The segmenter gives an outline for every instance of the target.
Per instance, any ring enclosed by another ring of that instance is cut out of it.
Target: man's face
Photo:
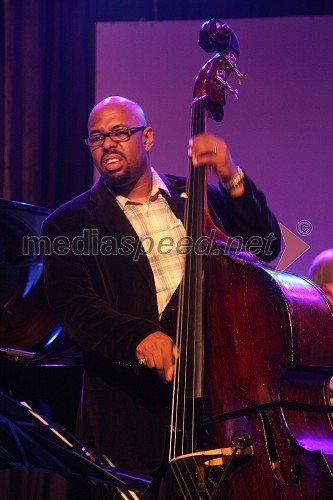
[[[150,168],[148,153],[153,143],[153,132],[151,128],[146,128],[145,130],[139,131],[132,135],[128,141],[124,142],[116,142],[110,137],[105,138],[104,145],[91,149],[94,164],[99,172],[115,193],[125,194],[138,185]],[[130,128],[146,125],[142,122],[142,117],[136,112],[135,108],[126,103],[110,103],[104,105],[98,109],[94,110],[90,116],[88,124],[88,135],[92,136],[97,133],[106,133],[121,127]]]

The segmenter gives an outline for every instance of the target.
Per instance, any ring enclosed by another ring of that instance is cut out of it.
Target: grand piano
[[[49,307],[44,293],[41,255],[35,252],[35,248],[29,245],[29,237],[36,242],[40,234],[41,226],[45,218],[52,212],[48,209],[24,203],[0,199],[0,390],[20,401],[25,401],[36,411],[74,433],[77,408],[80,396],[82,373],[81,353],[71,340],[66,336]],[[59,498],[71,500],[71,492],[67,481],[60,476],[28,471],[24,469],[8,469],[7,464],[0,460],[0,487],[3,500],[29,500],[43,498]]]
[[[42,265],[38,242],[42,224],[45,218],[52,212],[48,209],[24,203],[0,199],[0,390],[10,392],[15,398],[26,401],[38,411],[72,431],[74,430],[76,411],[80,395],[82,372],[82,362],[80,350],[65,334],[48,306],[43,287]]]

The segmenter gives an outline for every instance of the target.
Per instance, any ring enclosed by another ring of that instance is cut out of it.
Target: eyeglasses
[[[133,128],[118,128],[104,134],[102,133],[97,133],[85,139],[86,146],[97,148],[103,146],[104,142],[107,137],[111,138],[115,142],[125,142],[129,140],[131,136],[137,132],[146,128],[145,126],[141,126]]]

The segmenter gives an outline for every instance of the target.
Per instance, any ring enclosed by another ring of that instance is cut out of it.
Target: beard
[[[121,191],[128,185],[131,179],[131,172],[128,166],[120,171],[114,170],[116,171],[104,171],[100,173],[104,179],[106,183],[113,191],[117,192],[118,190]]]

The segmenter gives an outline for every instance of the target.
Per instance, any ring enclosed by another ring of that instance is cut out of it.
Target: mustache
[[[104,157],[110,154],[116,154],[121,157],[125,159],[126,159],[126,156],[122,153],[118,151],[117,150],[116,148],[112,147],[111,147],[106,151],[105,151],[102,157],[102,162],[104,158]]]

